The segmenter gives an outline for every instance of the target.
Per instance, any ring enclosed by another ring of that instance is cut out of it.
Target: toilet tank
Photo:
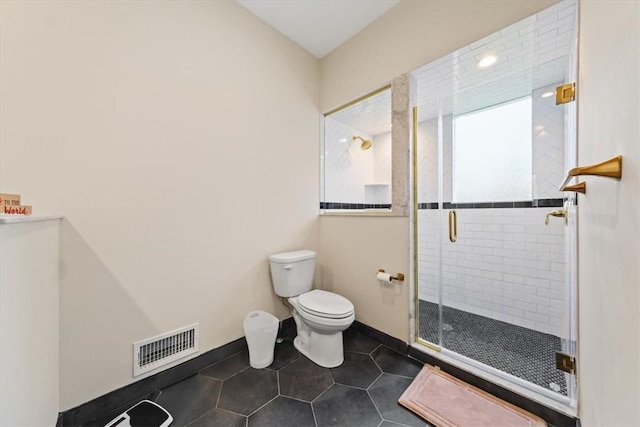
[[[315,252],[310,250],[298,250],[294,251],[276,254],[269,256],[271,275],[274,288],[276,294],[282,297],[291,297],[300,295],[312,289],[315,265]]]

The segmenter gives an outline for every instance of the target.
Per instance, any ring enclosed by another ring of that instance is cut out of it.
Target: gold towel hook
[[[559,191],[581,191],[571,188],[576,186],[567,187],[567,185],[573,177],[587,175],[609,177],[620,180],[622,176],[622,156],[616,156],[616,157],[600,163],[588,166],[574,168],[569,171],[567,176],[563,183],[559,186]],[[586,183],[584,189],[586,192]],[[580,184],[576,184],[578,187]]]
[[[577,192],[582,194],[586,194],[586,182],[583,181],[573,185],[567,185],[562,188],[562,191],[570,191]]]

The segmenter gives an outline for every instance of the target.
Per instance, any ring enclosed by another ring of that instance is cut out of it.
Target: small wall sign
[[[21,196],[17,194],[0,193],[0,214],[15,215],[30,215],[32,212],[32,206],[21,205]]]
[[[16,194],[8,194],[0,193],[0,206],[6,206],[4,205],[15,206],[20,206],[21,196]]]

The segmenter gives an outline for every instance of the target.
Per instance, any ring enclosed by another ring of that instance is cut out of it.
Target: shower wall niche
[[[324,118],[324,138],[323,136],[321,208],[324,212],[341,211],[388,211],[391,207],[391,161],[392,157],[391,142],[391,88],[385,88],[370,96],[326,114]]]

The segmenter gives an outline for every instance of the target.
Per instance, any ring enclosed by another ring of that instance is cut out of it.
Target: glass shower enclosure
[[[557,360],[567,365],[576,353],[576,193],[559,192],[558,187],[576,160],[576,103],[556,103],[556,87],[575,82],[577,42],[576,1],[564,1],[413,71],[417,94],[414,116],[414,193],[415,341],[427,351],[511,385],[517,390],[525,390],[535,398],[560,409],[576,407],[576,375],[557,369]]]

